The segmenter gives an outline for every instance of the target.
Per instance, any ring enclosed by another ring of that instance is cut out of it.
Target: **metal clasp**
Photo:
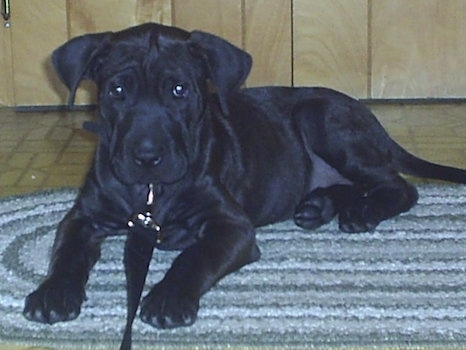
[[[156,232],[156,243],[158,244],[162,243],[163,238],[161,234],[161,227],[156,222],[152,216],[151,212],[154,205],[154,189],[153,184],[149,184],[149,190],[146,203],[146,209],[145,213],[137,213],[133,214],[127,224],[131,228],[136,226],[140,227],[144,229],[152,230]]]

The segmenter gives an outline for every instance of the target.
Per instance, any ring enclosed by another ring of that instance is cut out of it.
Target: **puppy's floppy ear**
[[[193,43],[195,48],[202,50],[201,55],[204,59],[209,72],[209,77],[216,88],[220,101],[221,110],[228,115],[228,108],[227,101],[230,94],[239,88],[245,81],[250,71],[252,64],[252,58],[248,53],[221,38],[211,34],[199,31],[192,31],[189,41]]]
[[[109,32],[104,33],[90,34],[77,37],[67,42],[55,50],[52,54],[52,62],[56,72],[64,84],[66,85],[70,92],[68,103],[70,106],[73,104],[76,91],[81,80],[86,79],[93,79],[92,69],[94,59],[101,48],[103,48],[113,34]]]

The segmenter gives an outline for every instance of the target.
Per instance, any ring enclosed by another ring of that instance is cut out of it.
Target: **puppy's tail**
[[[466,170],[433,163],[419,158],[411,154],[393,141],[391,149],[395,166],[398,171],[405,174],[423,178],[427,178],[441,180],[455,183],[466,184]]]

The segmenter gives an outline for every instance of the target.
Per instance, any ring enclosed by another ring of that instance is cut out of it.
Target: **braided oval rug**
[[[261,260],[224,279],[202,298],[198,320],[192,327],[165,331],[156,330],[136,319],[134,326],[134,348],[229,348],[233,347],[264,348],[346,348],[351,347],[380,348],[466,348],[466,186],[429,184],[419,186],[420,203],[410,212],[381,224],[373,234],[346,234],[339,232],[335,222],[312,232],[301,230],[290,221],[258,229],[258,240],[262,253]],[[25,296],[34,289],[44,276],[57,223],[70,207],[76,194],[76,190],[57,190],[24,196],[5,198],[0,201],[0,342],[30,346],[102,348],[117,347],[122,336],[126,310],[125,279],[122,262],[123,238],[110,238],[104,243],[102,257],[91,274],[88,286],[88,300],[84,303],[80,317],[75,321],[49,326],[26,321],[21,314]],[[153,284],[161,278],[173,259],[175,253],[155,252],[147,285]]]

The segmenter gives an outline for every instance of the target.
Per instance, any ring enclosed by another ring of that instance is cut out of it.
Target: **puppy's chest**
[[[161,250],[180,250],[184,249],[195,242],[194,236],[194,232],[188,229],[181,218],[178,222],[170,219],[168,215],[170,203],[166,196],[162,196],[162,191],[160,186],[148,184],[146,191],[135,191],[139,195],[133,199],[134,203],[133,210],[127,219],[127,227],[129,235],[134,234],[143,235],[148,243]]]

